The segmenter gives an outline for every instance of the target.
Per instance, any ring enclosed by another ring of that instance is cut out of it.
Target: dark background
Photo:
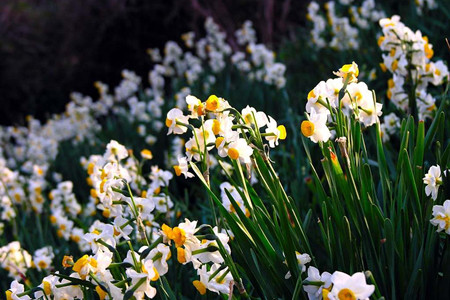
[[[62,112],[69,99],[70,92],[77,91],[96,97],[96,92],[92,84],[97,80],[107,83],[112,89],[120,80],[120,70],[125,69],[133,70],[145,80],[152,63],[146,53],[146,49],[156,47],[162,48],[167,40],[180,41],[180,34],[192,30],[202,35],[204,19],[210,15],[227,32],[230,44],[234,46],[233,33],[247,19],[252,19],[259,35],[259,41],[269,45],[280,42],[282,38],[293,34],[294,25],[301,25],[307,2],[284,0],[234,0],[230,1],[170,0],[147,1],[143,0],[52,0],[1,0],[0,5],[0,125],[24,125],[26,115],[31,114],[42,120],[54,113]]]

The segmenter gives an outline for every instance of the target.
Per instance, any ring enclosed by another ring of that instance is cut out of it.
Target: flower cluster
[[[21,246],[20,242],[14,241],[0,248],[0,259],[1,267],[7,271],[8,271],[10,277],[14,278],[18,280],[25,277],[24,273],[25,274],[28,268],[31,268],[33,264],[33,260],[31,255],[24,249]]]
[[[332,135],[327,123],[335,123],[338,127],[337,120],[341,111],[348,118],[353,117],[361,122],[367,127],[375,124],[382,113],[382,104],[376,102],[372,93],[364,82],[358,82],[357,78],[359,71],[357,64],[353,62],[354,63],[345,65],[338,71],[333,73],[339,77],[322,81],[313,89],[309,92],[306,107],[307,116],[308,120],[303,121],[301,125],[301,130],[304,136],[308,137],[315,143],[328,141]]]
[[[383,31],[383,35],[379,37],[378,42],[380,49],[384,52],[381,67],[383,71],[389,70],[393,76],[388,82],[388,89],[387,96],[398,109],[411,112],[416,108],[410,106],[412,105],[417,107],[419,119],[423,120],[428,117],[432,117],[433,113],[436,109],[435,98],[427,92],[427,86],[430,83],[436,86],[441,85],[449,73],[446,64],[441,60],[434,62],[430,60],[434,54],[433,47],[429,42],[427,37],[418,30],[414,32],[402,23],[399,16],[395,15],[390,18],[381,19],[379,23]]]
[[[189,128],[192,132],[192,136],[185,144],[185,157],[178,158],[179,164],[174,167],[175,171],[178,176],[182,174],[186,177],[193,177],[189,170],[188,162],[201,162],[208,164],[210,159],[208,153],[216,147],[218,156],[223,158],[227,157],[245,164],[250,164],[254,149],[264,150],[262,137],[273,148],[279,144],[279,140],[286,139],[286,131],[284,125],[278,125],[274,119],[261,111],[257,111],[252,107],[247,106],[240,112],[233,108],[225,99],[212,95],[204,102],[190,94],[186,99],[189,112],[186,116],[179,108],[173,108],[168,112],[166,122],[168,129],[168,134],[184,134]],[[200,120],[200,126],[196,127],[190,124],[189,120]],[[265,127],[265,133],[259,132]]]
[[[16,241],[0,249],[1,266],[10,271],[12,277],[16,279],[6,293],[12,299],[28,299],[31,292],[35,298],[50,297],[57,299],[83,297],[82,286],[91,287],[101,299],[122,299],[127,291],[137,299],[152,298],[156,295],[156,285],[159,278],[167,273],[169,269],[168,261],[175,251],[178,263],[185,264],[191,263],[199,276],[199,280],[194,281],[195,287],[203,294],[208,290],[219,293],[229,294],[232,277],[226,265],[220,249],[224,249],[228,256],[231,253],[228,234],[217,228],[205,225],[197,227],[197,221],[186,220],[172,228],[165,224],[158,223],[174,217],[172,209],[173,205],[168,194],[168,185],[173,176],[170,172],[162,170],[156,166],[152,166],[148,177],[143,175],[143,162],[152,159],[151,151],[147,149],[140,152],[143,160],[140,164],[124,146],[113,140],[107,144],[105,153],[101,156],[94,155],[82,161],[89,175],[87,182],[91,185],[90,201],[85,209],[92,215],[98,209],[102,211],[102,216],[111,221],[103,222],[97,219],[93,222],[86,233],[81,229],[75,227],[72,219],[84,212],[72,192],[72,183],[68,181],[59,183],[48,195],[52,200],[50,207],[52,212],[51,221],[57,228],[57,235],[61,238],[70,239],[79,244],[81,250],[93,253],[86,254],[75,260],[70,256],[64,256],[63,267],[71,269],[72,273],[68,276],[57,273],[43,278],[38,290],[24,291],[24,286],[18,282],[33,265],[39,270],[48,270],[55,255],[49,246],[37,250],[32,258]],[[129,247],[126,257],[122,260],[117,254],[124,243],[128,243]],[[128,241],[139,241],[143,246],[136,251]],[[133,231],[137,232],[137,240],[132,237]],[[142,195],[137,197],[132,194]]]
[[[339,51],[351,49],[359,49],[359,29],[368,29],[371,23],[378,21],[385,14],[381,11],[376,9],[374,0],[364,0],[360,6],[350,5],[350,1],[341,1],[336,5],[335,1],[329,1],[324,4],[325,12],[322,12],[320,6],[317,2],[313,1],[308,5],[307,19],[314,25],[311,31],[311,43],[317,48],[324,48],[328,46]],[[340,15],[337,5],[350,13],[348,17]],[[332,42],[327,42],[328,39]]]

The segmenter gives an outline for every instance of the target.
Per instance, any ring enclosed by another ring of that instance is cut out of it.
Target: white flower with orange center
[[[247,105],[242,111],[241,114],[245,124],[248,125],[257,125],[258,128],[260,128],[266,125],[267,125],[268,121],[267,115],[263,112],[261,111],[257,112],[254,108]]]
[[[253,149],[248,145],[246,140],[244,138],[240,138],[235,141],[231,142],[228,147],[228,153],[227,153],[230,158],[234,160],[239,160],[241,163],[250,164],[251,162],[250,156],[253,154]]]
[[[191,118],[197,118],[205,114],[205,107],[201,100],[194,96],[190,95],[189,94],[186,98],[186,102],[188,107],[188,110],[192,113],[188,116]]]
[[[431,166],[427,174],[426,173],[423,179],[424,184],[426,184],[425,191],[426,195],[429,196],[431,195],[432,199],[436,201],[438,193],[439,188],[442,183],[442,179],[440,166],[438,165],[436,166]]]
[[[352,64],[347,64],[342,66],[337,72],[332,72],[337,76],[343,78],[343,82],[351,83],[353,82],[357,82],[357,78],[359,74],[359,72],[358,65],[354,62],[350,63]]]
[[[116,141],[115,140],[111,140],[107,145],[107,149],[104,156],[105,158],[106,159],[110,161],[114,161],[118,160],[119,161],[127,157],[128,153],[127,149]]]
[[[450,235],[450,200],[446,200],[443,204],[444,205],[437,205],[433,206],[432,213],[434,218],[430,220],[431,224],[438,227],[437,231],[439,232],[444,230],[446,234]]]
[[[97,260],[93,257],[86,254],[80,258],[76,261],[72,268],[73,270],[74,271],[78,273],[81,279],[85,280],[87,276],[89,276],[90,272],[94,272],[95,273],[97,269]]]
[[[281,125],[277,126],[277,122],[271,117],[269,115],[269,121],[265,130],[266,135],[265,138],[269,143],[269,147],[273,148],[279,144],[279,139],[284,140],[286,137],[286,130],[284,126],[285,125]]]
[[[181,110],[177,108],[173,108],[167,113],[167,117],[165,123],[168,128],[168,135],[172,133],[175,134],[181,134],[185,133],[187,130],[186,124],[187,126],[189,118],[188,116],[184,116],[182,111]]]
[[[366,284],[366,279],[364,273],[360,272],[356,273],[351,276],[342,272],[336,271],[331,277],[331,279],[333,286],[327,297],[331,300],[347,300],[368,299],[373,293],[375,289],[374,285],[370,285]]]
[[[308,276],[305,280],[306,282],[315,283],[310,285],[305,283],[304,288],[305,292],[307,292],[309,300],[320,300],[325,299],[323,291],[325,291],[325,294],[331,290],[331,274],[327,272],[320,273],[318,269],[310,265],[307,272]]]
[[[187,170],[189,170],[189,166],[186,157],[182,157],[178,158],[178,165],[173,166],[175,172],[177,176],[181,176],[182,174],[184,175],[186,179],[194,177],[194,174],[193,174]]]
[[[326,124],[327,122],[327,114],[317,114],[313,109],[309,116],[309,120],[306,120],[301,123],[301,131],[304,136],[310,138],[314,143],[321,142],[325,142],[329,140],[331,136],[331,133],[329,129]]]
[[[148,298],[153,298],[157,292],[156,288],[151,286],[151,282],[159,279],[159,275],[151,259],[146,259],[139,264],[140,268],[136,270],[132,268],[127,269],[126,272],[127,277],[131,279],[131,286],[135,289],[133,294],[136,299],[144,299],[144,293]],[[135,266],[136,269],[139,266]]]

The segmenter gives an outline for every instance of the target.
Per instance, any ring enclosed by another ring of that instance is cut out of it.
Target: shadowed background
[[[0,7],[0,125],[23,125],[27,114],[31,114],[42,120],[48,118],[51,114],[63,111],[72,90],[95,97],[94,81],[99,80],[113,87],[120,81],[120,70],[125,69],[133,70],[145,79],[150,68],[150,60],[146,53],[147,48],[162,47],[167,40],[179,41],[182,33],[192,30],[201,33],[204,19],[210,15],[232,39],[233,33],[246,19],[252,19],[259,35],[259,40],[269,45],[280,41],[281,37],[288,35],[293,26],[302,22],[299,17],[305,10],[306,3],[293,3],[289,0],[280,1],[270,0],[261,1],[255,0],[213,1],[187,0],[158,0],[154,1],[136,0],[82,0],[78,1],[62,0],[2,0]],[[228,41],[234,46],[234,40]]]

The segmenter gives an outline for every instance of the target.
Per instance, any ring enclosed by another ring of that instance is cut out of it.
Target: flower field
[[[450,27],[450,3],[431,0],[411,1],[404,16],[373,0],[339,2],[311,2],[302,18],[305,22],[291,38],[274,47],[258,42],[258,33],[251,21],[245,21],[231,40],[211,17],[204,20],[203,34],[188,32],[175,41],[168,41],[162,49],[155,48],[146,50],[153,65],[146,78],[130,70],[122,70],[122,80],[115,88],[99,81],[93,83],[99,95],[94,98],[73,91],[65,111],[42,121],[28,115],[26,126],[0,126],[0,297],[7,299],[424,299],[450,299],[450,106],[448,62],[450,47],[445,35]]]

